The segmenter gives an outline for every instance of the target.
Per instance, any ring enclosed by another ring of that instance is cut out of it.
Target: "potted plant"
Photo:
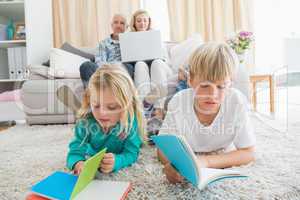
[[[252,32],[244,31],[240,31],[234,36],[228,39],[227,42],[230,46],[236,53],[237,54],[241,64],[242,62],[243,64],[245,57],[245,53],[251,46],[251,44],[254,40],[253,34]]]

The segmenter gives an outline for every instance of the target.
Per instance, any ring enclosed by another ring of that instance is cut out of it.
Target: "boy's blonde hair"
[[[145,10],[139,9],[141,10],[138,10],[132,15],[130,23],[130,28],[132,32],[136,32],[137,30],[135,26],[136,17],[139,15],[143,14],[149,17],[149,24],[147,30],[151,30],[152,28],[152,21],[149,13]]]
[[[87,87],[80,110],[78,112],[78,118],[86,118],[90,111],[90,94],[107,88],[111,89],[112,93],[116,98],[123,111],[120,121],[121,126],[124,128],[127,134],[133,126],[133,123],[135,116],[136,118],[140,133],[143,139],[144,128],[143,123],[143,118],[142,111],[137,92],[132,80],[126,71],[118,65],[101,65],[92,76]]]
[[[191,56],[189,60],[189,71],[190,79],[198,78],[201,80],[216,82],[215,81],[225,80],[228,77],[232,78],[235,70],[238,65],[238,60],[236,55],[229,45],[224,43],[210,42],[200,46]]]

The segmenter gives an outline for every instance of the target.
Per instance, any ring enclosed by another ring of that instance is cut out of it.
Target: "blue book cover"
[[[170,134],[163,134],[156,136],[152,136],[152,139],[155,144],[162,152],[167,158],[172,165],[179,173],[196,187],[200,189],[200,190],[204,189],[207,185],[211,184],[217,181],[229,178],[246,178],[247,176],[241,174],[240,172],[231,170],[207,168],[199,168],[197,164],[197,159],[193,151],[188,143],[183,136],[178,136]]]
[[[52,199],[65,200],[69,200],[71,196],[74,187],[77,181],[78,177],[72,174],[70,174],[63,172],[57,171],[52,174],[35,185],[31,188],[32,192],[44,197]]]
[[[173,135],[169,135],[165,135],[153,136],[152,138],[155,144],[163,153],[168,159],[172,165],[178,172],[195,186],[199,185],[198,184],[198,171],[197,167],[194,163],[193,159],[191,156],[182,144],[179,138]]]

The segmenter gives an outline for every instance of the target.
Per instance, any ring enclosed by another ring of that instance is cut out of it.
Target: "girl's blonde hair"
[[[152,28],[152,21],[150,16],[148,12],[145,10],[139,9],[141,10],[138,10],[132,15],[130,23],[130,28],[132,32],[136,32],[137,30],[135,26],[135,23],[137,16],[143,14],[149,17],[149,24],[147,30],[151,30]]]
[[[210,42],[200,46],[191,56],[189,60],[189,71],[190,79],[196,78],[196,77],[202,80],[215,82],[216,81],[224,80],[228,77],[232,78],[235,70],[239,63],[236,55],[232,49],[225,43]]]
[[[123,111],[122,116],[120,120],[121,127],[125,128],[119,131],[122,132],[124,129],[127,134],[133,126],[133,122],[135,117],[136,117],[137,122],[141,136],[143,136],[144,132],[143,118],[141,106],[139,100],[137,91],[134,85],[132,80],[127,72],[118,65],[101,65],[92,76],[90,80],[87,88],[84,95],[82,104],[80,109],[78,112],[78,118],[86,118],[90,112],[90,96],[92,92],[96,92],[107,88],[111,89],[112,93],[116,98]]]

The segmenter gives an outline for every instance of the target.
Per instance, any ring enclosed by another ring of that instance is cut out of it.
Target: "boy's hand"
[[[199,168],[208,168],[209,167],[209,163],[207,157],[204,155],[200,155],[202,156],[197,156],[198,160],[197,158],[197,164]]]
[[[105,173],[109,173],[112,172],[114,166],[115,160],[114,154],[112,153],[106,153],[104,156],[104,157],[101,162],[100,167],[101,172]]]
[[[80,161],[76,163],[74,169],[73,173],[76,175],[79,175],[81,172],[83,168],[84,162],[85,161]]]
[[[164,169],[163,170],[166,175],[167,178],[169,182],[174,183],[172,184],[183,182],[184,178],[172,167],[170,163],[168,163],[164,165]]]

